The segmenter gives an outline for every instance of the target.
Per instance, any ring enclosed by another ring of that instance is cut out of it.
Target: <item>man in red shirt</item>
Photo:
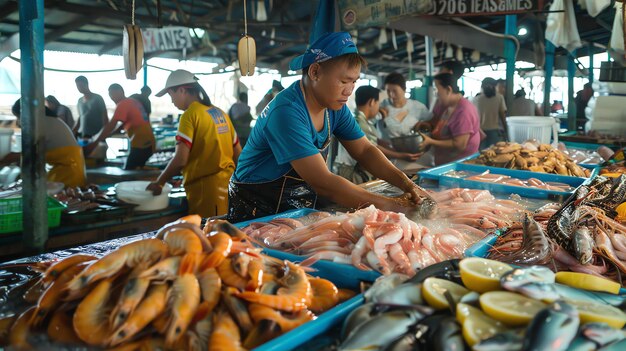
[[[116,104],[114,115],[95,140],[88,147],[106,139],[110,135],[118,128],[118,124],[121,123],[121,127],[127,132],[130,139],[131,146],[129,155],[123,169],[134,169],[142,167],[154,152],[155,146],[155,139],[148,116],[142,104],[137,100],[130,98],[126,98],[123,88],[118,84],[112,84],[109,88],[109,96]]]

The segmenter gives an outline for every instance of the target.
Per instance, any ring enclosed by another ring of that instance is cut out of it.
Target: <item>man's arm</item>
[[[146,190],[152,191],[154,195],[158,195],[161,193],[163,186],[168,180],[177,175],[181,172],[183,168],[187,165],[189,156],[190,150],[189,146],[185,143],[179,142],[176,146],[175,153],[173,157],[163,171],[159,176],[156,181],[152,182],[147,186]]]
[[[357,208],[373,204],[379,209],[403,212],[412,210],[409,203],[400,198],[390,198],[370,193],[339,176],[332,174],[328,169],[324,160],[320,154],[316,154],[298,160],[292,161],[291,164],[296,171],[314,190],[319,195],[329,199],[337,204],[351,208]],[[362,139],[378,152],[380,152],[364,138]]]
[[[242,151],[241,143],[240,142],[236,142],[238,143],[233,147],[233,160],[235,164],[235,167],[238,163],[238,159]]]
[[[463,134],[452,137],[452,139],[439,140],[433,139],[427,136],[422,134],[425,140],[422,144],[423,148],[429,145],[449,149],[453,149],[459,152],[465,150],[469,141],[470,134],[468,132],[467,134]]]

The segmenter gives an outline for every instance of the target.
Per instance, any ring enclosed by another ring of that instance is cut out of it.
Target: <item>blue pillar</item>
[[[577,114],[575,101],[574,96],[574,78],[576,71],[576,67],[575,60],[576,50],[575,50],[568,54],[567,70],[568,72],[568,131],[576,131],[576,116]]]
[[[26,248],[38,251],[43,251],[48,235],[47,210],[46,177],[44,155],[44,143],[43,132],[40,122],[45,116],[43,86],[44,17],[44,0],[22,0],[18,2],[20,19],[19,23],[20,33],[21,81],[21,105],[22,151],[23,205],[23,242]]]
[[[545,62],[545,70],[544,91],[543,108],[545,116],[549,116],[550,112],[551,103],[550,98],[551,85],[551,81],[554,69],[554,59],[555,49],[554,45],[550,42],[546,40],[545,45],[545,53],[546,57]]]
[[[148,65],[147,59],[144,55],[143,76],[143,86],[147,86],[148,84],[147,85],[148,73],[147,75]]]
[[[505,97],[507,106],[511,106],[513,100],[514,90],[514,84],[515,62],[516,61],[515,54],[516,47],[514,42],[511,40],[506,40],[505,45],[505,49],[504,56],[506,60],[506,95]],[[505,21],[505,34],[510,35],[517,36],[517,19],[516,15],[507,15]]]
[[[434,66],[434,45],[432,37],[428,36],[425,36],[425,44],[426,66],[426,73],[424,81],[424,86],[426,89],[426,106],[430,106],[431,101],[430,100],[430,93],[432,90],[433,79],[435,67]]]
[[[593,83],[594,79],[594,61],[593,57],[594,55],[593,44],[590,43],[588,47],[589,48],[588,53],[589,51],[589,70],[588,75],[589,83]]]

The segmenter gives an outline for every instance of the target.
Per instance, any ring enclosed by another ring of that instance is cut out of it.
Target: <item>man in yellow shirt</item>
[[[151,190],[155,194],[159,194],[165,182],[182,171],[190,213],[197,213],[204,217],[208,217],[226,214],[228,209],[228,182],[235,168],[236,162],[241,151],[241,147],[229,116],[218,108],[212,105],[210,99],[193,74],[184,70],[178,70],[171,73],[166,82],[165,88],[155,95],[159,97],[169,93],[174,105],[178,108],[185,111],[180,119],[177,135],[177,143],[175,155],[166,168],[156,180],[148,185],[147,190]]]

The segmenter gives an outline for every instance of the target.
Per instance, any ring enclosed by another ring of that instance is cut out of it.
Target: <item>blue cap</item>
[[[348,32],[332,32],[323,35],[310,45],[303,55],[298,56],[291,60],[289,66],[292,71],[300,70],[309,66],[314,63],[320,63],[342,55],[353,53],[358,53],[357,48]]]

